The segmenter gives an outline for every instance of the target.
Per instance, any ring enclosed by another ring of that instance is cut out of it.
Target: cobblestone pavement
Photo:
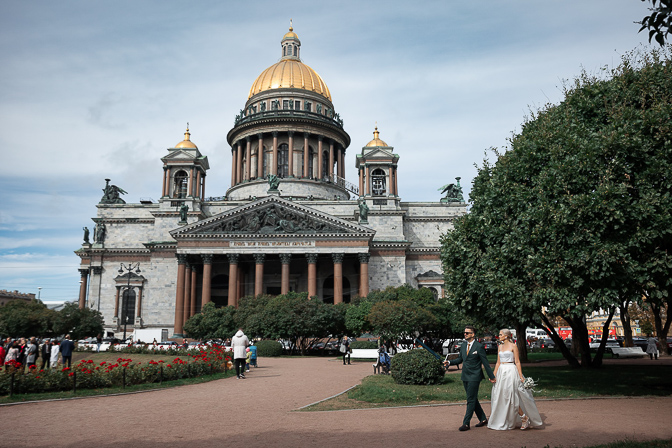
[[[358,383],[372,371],[370,362],[362,362],[347,366],[331,358],[261,358],[259,368],[252,371],[245,380],[227,379],[147,393],[0,407],[0,447],[219,447],[233,445],[243,447],[380,447],[489,446],[506,447],[583,446],[625,439],[640,440],[672,437],[672,398],[636,398],[539,401],[538,407],[545,422],[544,429],[497,431],[474,427],[468,432],[458,432],[464,412],[464,405],[316,412],[296,412],[298,408],[337,394]],[[485,411],[489,414],[489,404],[484,404]],[[630,362],[625,359],[607,362]],[[663,426],[665,415],[671,416]],[[660,363],[672,363],[669,358]]]

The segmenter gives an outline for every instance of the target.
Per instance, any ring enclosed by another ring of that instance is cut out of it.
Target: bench
[[[378,358],[378,349],[352,349],[350,355],[350,359],[374,359],[374,360]]]
[[[617,358],[624,357],[629,357],[648,356],[642,349],[643,348],[636,346],[638,347],[620,347],[616,348],[616,347],[611,348],[612,356]]]

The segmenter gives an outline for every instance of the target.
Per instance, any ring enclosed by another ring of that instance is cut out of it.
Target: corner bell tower
[[[398,193],[397,172],[397,167],[399,155],[394,153],[392,147],[380,139],[378,129],[376,125],[374,132],[374,139],[370,141],[367,145],[363,147],[361,153],[356,155],[356,165],[359,175],[359,184],[360,198],[372,201],[374,205],[397,205],[400,198]],[[388,199],[393,199],[394,203],[388,204]]]

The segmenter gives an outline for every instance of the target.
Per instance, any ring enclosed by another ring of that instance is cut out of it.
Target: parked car
[[[633,337],[633,343],[635,347],[641,347],[643,351],[647,351],[646,350],[648,343],[648,339],[643,337]]]
[[[498,345],[496,342],[492,341],[487,341],[482,343],[486,352],[486,354],[496,354],[498,350]]]
[[[542,338],[544,339],[539,339],[535,341],[540,349],[555,349],[555,343],[552,339],[548,338]]]
[[[667,340],[667,349],[668,355],[672,355],[672,337],[668,337]]]
[[[610,352],[612,347],[613,348],[617,348],[621,346],[618,343],[615,339],[608,339],[606,343],[605,350],[605,351]],[[593,350],[597,350],[599,347],[601,342],[601,338],[593,338],[592,342],[590,342],[590,349]]]

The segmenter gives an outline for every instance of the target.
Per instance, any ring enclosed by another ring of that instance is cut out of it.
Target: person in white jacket
[[[51,348],[50,359],[50,366],[52,369],[57,367],[58,366],[58,362],[59,350],[60,347],[55,339],[54,338],[51,342],[52,346]]]
[[[231,346],[233,350],[234,354],[234,361],[236,373],[238,379],[244,379],[245,366],[246,362],[246,349],[249,345],[249,340],[240,327],[236,334],[232,337]]]

